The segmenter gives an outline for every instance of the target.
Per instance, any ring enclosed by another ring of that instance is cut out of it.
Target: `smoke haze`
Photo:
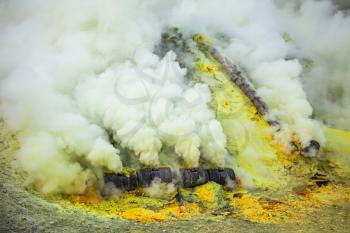
[[[121,151],[130,150],[140,164],[148,166],[160,166],[160,155],[166,147],[174,152],[168,155],[181,159],[187,167],[197,167],[201,157],[215,166],[224,166],[227,154],[225,134],[213,111],[208,107],[211,97],[208,87],[204,84],[193,83],[186,78],[187,71],[179,67],[174,53],[170,51],[162,58],[153,53],[154,47],[160,42],[161,34],[166,28],[176,26],[187,35],[202,33],[214,39],[219,49],[245,70],[258,93],[270,108],[271,114],[284,122],[286,130],[281,133],[280,137],[292,137],[292,132],[297,132],[303,143],[313,138],[323,143],[322,124],[349,130],[350,112],[350,18],[346,12],[340,11],[329,1],[274,1],[270,0],[170,1],[152,0],[108,1],[70,1],[36,0],[26,1],[12,0],[0,2],[0,112],[8,127],[18,133],[22,146],[17,155],[19,168],[28,173],[28,182],[32,183],[45,193],[59,192],[70,193],[82,192],[89,185],[97,181],[104,169],[117,172],[123,169]],[[218,34],[224,34],[227,38],[224,42],[218,38]]]

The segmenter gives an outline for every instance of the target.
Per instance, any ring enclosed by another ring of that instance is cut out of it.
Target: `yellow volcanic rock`
[[[205,184],[197,187],[195,189],[194,195],[196,195],[200,202],[206,207],[212,209],[216,209],[225,206],[226,202],[225,197],[225,195],[223,191],[222,186],[213,182],[209,182]]]
[[[167,214],[146,209],[142,208],[131,208],[133,209],[128,209],[124,211],[121,211],[118,215],[128,220],[134,220],[142,222],[154,222],[163,221],[170,218]]]

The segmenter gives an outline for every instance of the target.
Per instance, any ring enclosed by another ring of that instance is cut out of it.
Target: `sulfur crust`
[[[274,189],[287,185],[289,181],[285,175],[285,170],[283,162],[288,163],[291,157],[286,156],[275,142],[274,143],[271,135],[268,130],[268,125],[264,119],[258,113],[255,107],[240,89],[233,83],[217,61],[209,54],[201,55],[201,52],[197,51],[198,55],[197,64],[197,74],[195,74],[195,79],[208,85],[212,94],[211,108],[216,112],[216,119],[220,121],[223,127],[228,140],[227,148],[231,155],[233,155],[238,165],[251,175],[257,187],[266,187]],[[197,42],[209,41],[198,36],[195,38]],[[259,153],[257,157],[250,156],[249,153]],[[262,171],[261,167],[267,168]],[[207,44],[210,42],[203,42]]]
[[[326,144],[324,150],[324,155],[330,163],[339,176],[340,175],[346,179],[350,176],[350,132],[332,128],[325,128],[324,131],[327,139]]]
[[[230,205],[233,207],[238,209],[238,216],[242,216],[247,219],[253,222],[266,223],[278,223],[282,222],[287,223],[307,223],[307,215],[316,208],[327,207],[332,207],[336,208],[338,204],[350,203],[350,188],[339,185],[330,185],[319,187],[313,186],[301,189],[297,191],[297,195],[287,195],[278,200],[270,200],[265,198],[267,197],[260,194],[246,194],[239,198],[230,198]]]
[[[94,212],[103,215],[114,216],[129,220],[133,220],[141,222],[155,222],[167,220],[175,220],[179,218],[184,219],[189,219],[200,214],[200,207],[195,203],[189,203],[187,202],[181,205],[173,201],[169,202],[161,199],[143,196],[142,191],[138,190],[137,191],[124,193],[117,198],[109,200],[103,200],[93,193],[89,195],[73,195],[67,200],[61,200],[60,202],[70,209],[71,207],[84,209],[85,211]]]

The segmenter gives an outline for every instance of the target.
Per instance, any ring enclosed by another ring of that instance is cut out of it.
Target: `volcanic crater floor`
[[[210,183],[191,189],[182,190],[181,193],[184,198],[184,202],[180,204],[173,198],[157,198],[147,197],[142,190],[138,190],[121,194],[117,199],[103,200],[98,195],[50,196],[45,196],[23,185],[24,177],[14,171],[14,153],[18,147],[15,135],[6,130],[1,121],[0,148],[0,232],[191,232],[195,231],[206,232],[220,231],[225,232],[347,232],[350,227],[350,187],[344,184],[334,183],[319,187],[315,184],[311,184],[282,193],[262,191],[258,192],[248,192],[244,190],[226,190],[214,183]]]

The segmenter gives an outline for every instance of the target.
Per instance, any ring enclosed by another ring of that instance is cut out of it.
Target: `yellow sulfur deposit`
[[[174,220],[179,218],[184,219],[188,219],[200,214],[201,208],[195,203],[185,203],[181,205],[173,201],[168,202],[164,200],[140,195],[139,191],[131,192],[124,193],[120,196],[115,198],[116,199],[104,200],[95,194],[85,195],[75,195],[71,196],[68,202],[66,201],[63,203],[67,206],[71,206],[84,209],[88,211],[104,215],[108,215],[120,217],[129,220],[133,220],[143,222],[155,222],[170,219]]]
[[[271,223],[279,222],[280,218],[284,218],[288,217],[289,222],[291,219],[291,215],[288,210],[283,209],[279,202],[263,202],[257,197],[248,194],[238,198],[233,198],[229,204],[233,207],[239,209],[239,215],[254,222]]]
[[[124,218],[128,220],[134,220],[142,222],[152,222],[163,221],[170,218],[167,214],[146,209],[142,208],[134,208],[119,212],[117,215],[119,215]]]
[[[212,187],[210,184],[207,184],[197,187],[195,193],[198,197],[200,199],[204,202],[210,203],[214,203],[215,195],[216,194],[213,189],[213,185]]]
[[[216,73],[217,69],[217,67],[211,64],[207,64],[201,61],[200,60],[197,64],[196,68],[200,71],[203,72],[213,75]]]
[[[227,200],[227,203],[231,210],[224,207],[226,212],[221,213],[228,218],[232,217],[235,218],[240,217],[253,222],[264,223],[304,223],[308,220],[307,215],[316,209],[324,207],[331,207],[335,208],[339,205],[350,205],[350,188],[342,185],[332,184],[328,186],[316,187],[318,186],[308,186],[299,189],[294,192],[287,193],[281,197],[274,197],[274,195],[261,193],[252,194],[242,190],[238,193],[227,191],[221,196],[220,190],[216,190],[218,186],[208,183],[204,185],[196,187],[193,194],[198,198],[191,202],[186,201],[181,204],[174,200],[169,202],[163,200],[142,196],[138,196],[133,192],[125,193],[118,198],[111,200],[106,200],[102,199],[97,196],[73,196],[67,201],[61,201],[68,207],[81,208],[89,212],[95,213],[103,215],[119,217],[128,220],[132,220],[142,222],[156,222],[168,220],[191,219],[197,217],[201,214],[205,214],[210,215],[213,210],[217,210],[218,205],[215,203],[221,203],[216,198],[221,197]]]
[[[165,213],[171,216],[172,215],[176,217],[177,218],[188,219],[198,215],[201,213],[201,208],[195,203],[190,203],[186,202],[185,204],[181,205],[177,203],[174,203],[167,206],[166,207],[163,211],[162,209],[161,212]]]
[[[212,93],[212,101],[210,104],[211,108],[216,112],[216,117],[221,123],[228,140],[227,148],[238,164],[242,169],[237,171],[243,182],[247,186],[253,186],[253,182],[258,187],[267,187],[275,189],[285,186],[289,183],[289,177],[285,175],[286,172],[284,164],[281,160],[288,160],[289,158],[283,151],[280,145],[274,141],[271,134],[268,129],[268,124],[257,111],[255,107],[250,101],[248,97],[236,86],[221,66],[209,53],[205,52],[197,51],[197,73],[193,75],[195,80],[206,83],[209,87]],[[197,34],[194,38],[198,44],[210,44],[207,39]],[[208,72],[209,67],[215,67],[215,72]]]
[[[336,208],[337,205],[348,204],[350,203],[350,188],[340,185],[330,185],[321,187],[313,186],[300,189],[295,193],[291,193],[277,199],[271,199],[267,195],[257,194],[248,194],[238,197],[230,196],[230,205],[234,208],[238,209],[238,216],[241,216],[253,222],[268,223],[273,223],[288,222],[293,223],[306,221],[307,217],[305,216],[317,208],[322,208],[323,206]]]
[[[345,131],[326,127],[324,131],[327,139],[324,151],[324,155],[325,155],[333,168],[338,174],[346,178],[350,177],[350,132]]]

